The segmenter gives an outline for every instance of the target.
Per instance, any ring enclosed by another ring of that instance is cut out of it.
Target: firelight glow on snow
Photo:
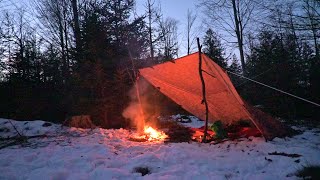
[[[7,147],[0,150],[0,179],[43,179],[47,177],[54,179],[131,179],[135,180],[144,179],[163,179],[167,180],[176,179],[280,179],[296,179],[295,172],[306,165],[320,164],[320,144],[319,129],[311,129],[299,127],[305,133],[289,138],[283,139],[277,138],[272,141],[267,142],[261,137],[241,138],[235,141],[229,141],[219,144],[203,144],[195,142],[189,143],[177,143],[139,142],[130,141],[128,137],[132,135],[133,131],[121,129],[112,129],[108,130],[98,128],[91,130],[64,127],[54,124],[43,128],[44,121],[15,121],[10,121],[25,135],[30,136],[46,134],[46,138],[34,138],[29,140],[28,144]],[[0,137],[5,138],[12,137],[17,135],[7,119],[0,119],[0,126],[7,130],[0,132]],[[282,152],[301,155],[301,157],[293,158],[282,156],[268,155],[273,152]],[[138,167],[148,168],[151,172],[144,176],[133,170]],[[190,127],[194,125],[200,127],[199,121],[188,123],[182,123]]]

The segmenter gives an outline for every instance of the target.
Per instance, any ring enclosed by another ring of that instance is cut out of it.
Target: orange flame
[[[147,127],[144,127],[144,132],[148,141],[161,140],[165,140],[163,139],[167,138],[167,136],[164,132],[155,130],[155,129],[149,126],[145,126]]]

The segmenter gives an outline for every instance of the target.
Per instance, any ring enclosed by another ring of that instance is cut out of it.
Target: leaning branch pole
[[[202,141],[203,142],[205,143],[206,141],[208,126],[208,106],[206,98],[205,85],[205,83],[202,72],[202,55],[201,50],[202,46],[200,45],[199,38],[197,38],[198,49],[199,53],[199,73],[202,85],[202,92],[203,98],[201,104],[203,104],[204,102],[206,112],[204,113],[206,113],[205,116],[206,114],[205,121],[205,126],[204,135]]]

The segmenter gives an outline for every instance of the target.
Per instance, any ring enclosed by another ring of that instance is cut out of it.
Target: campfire
[[[134,135],[129,138],[130,140],[140,142],[144,142],[148,141],[151,142],[158,141],[162,141],[166,139],[167,137],[167,135],[163,132],[155,129],[150,126],[145,126],[143,132],[144,133],[138,133]]]
[[[145,141],[153,142],[157,141],[159,142],[163,141],[168,137],[165,133],[154,128],[146,124],[146,122],[153,124],[152,122],[156,119],[149,117],[158,117],[154,113],[156,112],[151,113],[145,110],[143,107],[142,103],[144,103],[145,108],[149,104],[145,101],[141,101],[141,99],[145,99],[142,97],[144,96],[140,97],[141,93],[143,96],[144,92],[140,92],[140,90],[137,83],[136,82],[133,90],[135,90],[135,95],[133,94],[130,95],[132,101],[128,107],[124,110],[122,115],[126,118],[131,120],[132,122],[133,127],[137,127],[137,132],[131,135],[130,134],[129,140],[139,142],[147,142]],[[141,88],[144,89],[146,88]]]
[[[164,140],[167,136],[164,132],[155,130],[155,129],[150,126],[148,126],[144,128],[144,132],[146,137],[148,140],[148,141],[159,140]]]

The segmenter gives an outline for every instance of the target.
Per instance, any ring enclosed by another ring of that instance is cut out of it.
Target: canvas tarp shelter
[[[230,124],[240,120],[251,120],[253,123],[261,132],[267,140],[273,139],[275,137],[281,137],[287,135],[289,129],[269,115],[261,111],[250,106],[240,97],[227,74],[223,69],[207,56],[203,54],[201,54],[203,60],[202,65],[203,75],[206,86],[206,93],[209,110],[209,114],[208,118],[210,122],[219,120],[226,124]],[[202,99],[202,87],[199,72],[199,53],[195,53],[187,56],[150,67],[144,68],[139,70],[141,76],[145,78],[149,83],[158,89],[162,93],[168,97],[187,111],[201,119],[205,120],[205,106],[201,103]]]

